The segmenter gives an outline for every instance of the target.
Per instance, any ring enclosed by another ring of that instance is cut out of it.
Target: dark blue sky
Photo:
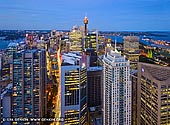
[[[89,26],[88,24],[89,29],[95,29],[107,31],[149,31],[153,30],[160,31],[170,31],[170,0],[0,0],[0,29],[17,29],[21,30],[26,29],[71,29],[73,25],[83,25],[83,19],[86,14],[89,19]]]

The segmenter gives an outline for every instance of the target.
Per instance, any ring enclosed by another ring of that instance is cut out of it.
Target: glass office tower
[[[87,123],[87,93],[86,91],[87,87],[87,83],[86,68],[83,62],[82,61],[82,56],[76,53],[65,53],[62,55],[61,74],[61,117],[64,117],[65,119],[64,123],[61,124],[66,125],[73,125],[71,124],[78,125],[86,125]]]
[[[98,31],[91,31],[93,32],[89,32],[86,37],[85,40],[85,49],[92,48],[93,48],[95,53],[96,52],[98,51]]]
[[[46,111],[46,96],[45,92],[46,76],[46,65],[45,50],[24,50],[26,51],[21,51],[14,53],[13,58],[13,83],[12,102],[12,116],[15,117],[43,117]],[[14,122],[13,124],[23,124],[23,123],[19,122],[21,123]],[[25,124],[29,124],[29,122],[28,123],[24,122],[24,125]],[[30,123],[30,124],[34,124],[32,123]]]

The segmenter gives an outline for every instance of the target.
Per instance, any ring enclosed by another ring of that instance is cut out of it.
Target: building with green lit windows
[[[12,117],[17,118],[28,118],[32,117],[35,118],[39,117],[43,117],[46,111],[46,96],[45,92],[46,76],[46,65],[45,50],[23,50],[25,51],[20,51],[13,54],[13,70],[12,72],[13,76],[12,83],[13,81],[12,100]],[[23,122],[13,122],[13,124],[18,124],[16,125],[25,124],[33,124],[35,125],[39,123]]]
[[[63,123],[60,124],[62,125],[87,125],[87,91],[86,93],[87,85],[87,80],[85,63],[84,63],[81,55],[77,53],[65,53],[62,55],[61,74],[60,80],[61,82],[61,117],[64,117],[65,119]]]

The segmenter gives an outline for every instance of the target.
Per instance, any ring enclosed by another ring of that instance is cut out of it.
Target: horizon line
[[[170,32],[170,30],[97,30],[100,32]],[[71,31],[67,29],[0,29],[0,31],[50,31],[54,30],[59,31]],[[94,30],[90,30],[88,31],[92,31]]]

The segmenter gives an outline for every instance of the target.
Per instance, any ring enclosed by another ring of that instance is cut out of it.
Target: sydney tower
[[[84,19],[85,29],[85,37],[87,34],[87,29],[88,19],[85,15]]]

